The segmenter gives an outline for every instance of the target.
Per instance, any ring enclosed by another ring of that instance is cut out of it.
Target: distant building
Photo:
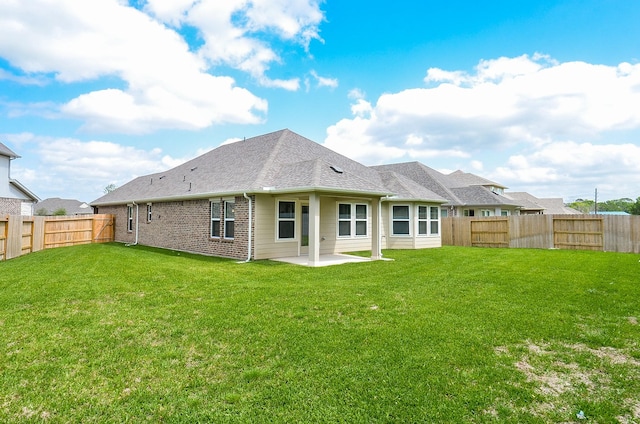
[[[49,198],[39,202],[34,207],[36,215],[53,215],[60,214],[59,211],[64,211],[63,215],[84,215],[93,214],[93,208],[86,203],[73,199],[63,199],[57,197],[53,198]]]
[[[34,214],[33,205],[40,200],[37,196],[18,181],[11,178],[10,171],[11,160],[21,157],[14,152],[2,143],[0,143],[0,216],[9,215],[23,215],[28,216]]]

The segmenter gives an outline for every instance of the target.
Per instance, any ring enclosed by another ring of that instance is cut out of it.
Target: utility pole
[[[598,212],[598,191],[596,187],[595,189],[595,213],[597,216]]]

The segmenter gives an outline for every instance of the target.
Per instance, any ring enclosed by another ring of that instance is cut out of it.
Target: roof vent
[[[334,165],[330,165],[330,168],[335,172],[341,174],[344,172],[340,167]]]

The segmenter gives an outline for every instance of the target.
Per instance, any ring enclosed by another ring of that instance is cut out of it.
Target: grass
[[[444,247],[440,249],[384,252],[396,261],[352,264],[323,268],[307,268],[267,261],[239,264],[233,261],[143,247],[106,244],[48,250],[0,263],[0,422],[181,422],[474,422],[581,422],[576,415],[582,410],[588,423],[640,422],[640,309],[639,259],[637,255],[595,252]]]

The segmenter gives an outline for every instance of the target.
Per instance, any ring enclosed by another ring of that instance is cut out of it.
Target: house
[[[286,257],[307,257],[308,266],[320,265],[320,255],[357,251],[371,251],[371,259],[380,259],[382,248],[416,248],[441,247],[440,222],[440,206],[446,199],[404,176],[390,170],[376,171],[286,129],[224,145],[168,171],[139,177],[92,202],[96,212],[116,215],[115,239],[119,241],[239,259],[270,259]]]
[[[538,198],[526,192],[508,192],[504,195],[521,203],[520,214],[579,214],[583,213],[565,205],[562,198]]]
[[[371,168],[381,171],[391,171],[403,175],[447,200],[442,206],[441,217],[454,216],[503,216],[519,214],[521,206],[520,202],[505,196],[504,191],[507,187],[479,176],[459,170],[449,174],[443,174],[419,162],[401,163],[375,166]]]
[[[11,161],[20,157],[5,145],[0,142],[0,216],[9,215],[33,215],[33,204],[40,200],[39,198],[18,181],[11,178],[10,167]]]
[[[73,199],[63,199],[57,197],[53,198],[48,198],[37,203],[34,207],[36,215],[54,215],[58,214],[65,215],[86,215],[93,214],[93,208],[85,202]]]

